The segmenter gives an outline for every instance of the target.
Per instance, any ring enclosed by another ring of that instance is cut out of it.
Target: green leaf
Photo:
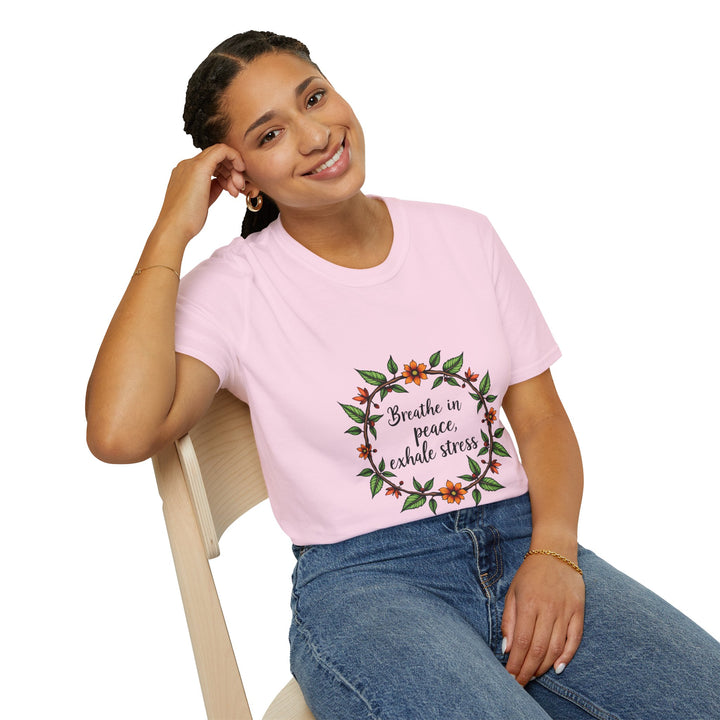
[[[377,434],[376,430],[373,426],[369,426],[369,429],[368,427],[370,434],[374,437],[372,438],[377,439]]]
[[[469,393],[470,397],[474,400],[479,400],[481,399],[479,395],[475,393]]]
[[[434,389],[443,383],[443,376],[438,376],[435,380],[433,384],[431,389]]]
[[[457,374],[462,370],[463,362],[463,352],[457,356],[446,361],[443,365],[443,370],[448,373]]]
[[[486,477],[479,481],[479,486],[488,491],[495,491],[505,487],[491,477]]]
[[[482,400],[478,402],[477,407],[477,412],[479,413],[484,410],[484,404]]]
[[[370,487],[371,491],[373,497],[379,493],[383,486],[383,479],[375,473],[371,479],[370,483]]]
[[[434,478],[432,478],[426,482],[423,489],[426,492],[430,490],[433,486],[434,480]]]
[[[406,388],[405,388],[401,385],[393,385],[389,387],[395,392],[400,393],[406,393],[408,392]]]
[[[361,423],[365,422],[365,412],[359,408],[354,406],[345,404],[339,403],[343,409],[350,418],[356,422]]]
[[[478,463],[473,459],[466,455],[468,461],[471,472],[477,476],[482,475],[482,469]]]
[[[345,431],[345,433],[356,436],[356,435],[360,435],[363,431],[357,426],[353,426],[349,428],[349,429]]]
[[[435,367],[439,364],[440,360],[440,351],[438,351],[432,355],[429,360],[430,367]]]
[[[492,446],[493,452],[497,455],[501,457],[511,457],[507,450],[506,450],[504,446],[497,442],[493,442]]]
[[[489,453],[489,447],[482,447],[478,453],[477,455],[480,456],[484,455]]]
[[[383,473],[384,477],[395,477],[397,476],[393,473],[389,471],[384,471]]]
[[[483,442],[489,444],[490,441],[488,435],[483,431],[481,431],[481,434]]]
[[[486,398],[487,401],[491,403],[495,401],[497,398],[497,396],[495,395],[488,395]]]
[[[395,374],[398,370],[398,366],[393,359],[391,355],[390,357],[387,364],[387,368],[391,375],[395,375]]]
[[[481,496],[481,492],[476,487],[473,491],[472,495],[473,499],[474,500],[476,505],[480,505]]]
[[[369,477],[369,476],[373,475],[373,470],[370,468],[365,468],[356,476],[365,477]]]
[[[382,473],[385,469],[385,463],[384,458],[381,458],[381,460],[379,466],[379,471]]]
[[[380,388],[380,400],[384,400],[388,393],[388,390],[386,386],[384,386]]]
[[[403,506],[402,511],[408,510],[417,509],[423,506],[426,501],[426,497],[422,495],[416,494],[410,494],[406,500]]]
[[[365,381],[370,384],[377,386],[387,383],[387,379],[384,374],[374,371],[356,370]]]
[[[428,505],[429,505],[429,509],[434,513],[432,514],[436,514],[437,507],[437,503],[435,499],[433,499],[435,498],[431,499]]]
[[[378,415],[373,415],[368,418],[370,422],[376,423],[376,422],[380,420],[383,416],[384,415],[380,414]]]
[[[464,475],[458,476],[457,475],[458,479],[464,480],[466,482],[471,482],[473,479],[472,475],[466,474]]]
[[[487,371],[480,384],[479,389],[479,394],[484,395],[489,391],[491,384],[490,380],[489,371]]]
[[[422,492],[423,490],[423,488],[421,484],[413,477],[413,485],[418,492]]]
[[[499,427],[494,433],[494,437],[497,438],[501,438],[504,433],[505,428]]]
[[[450,377],[446,377],[445,379],[446,383],[452,386],[458,387],[459,383],[454,378]]]

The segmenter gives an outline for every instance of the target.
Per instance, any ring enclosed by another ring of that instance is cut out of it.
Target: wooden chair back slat
[[[219,554],[219,539],[234,520],[267,497],[247,405],[224,390],[216,395],[208,412],[188,434],[153,457],[153,462],[181,594],[207,714],[208,720],[252,720],[239,671],[208,560]],[[314,720],[295,681],[291,680],[272,703],[263,720]]]

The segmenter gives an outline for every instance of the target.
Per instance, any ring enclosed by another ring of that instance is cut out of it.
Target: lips
[[[320,179],[326,177],[332,177],[342,173],[346,167],[348,163],[349,152],[346,147],[344,139],[343,141],[334,153],[328,158],[318,165],[312,170],[304,174],[305,177],[311,177]]]

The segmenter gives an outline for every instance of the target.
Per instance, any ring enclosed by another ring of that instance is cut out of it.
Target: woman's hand
[[[197,360],[175,354],[175,310],[178,287],[177,276],[167,270],[156,269],[138,276],[133,276],[105,335],[89,382],[87,398],[88,443],[94,455],[108,462],[136,462],[151,456],[170,441],[187,431],[207,409],[218,387],[218,378],[214,371]],[[203,228],[209,208],[224,189],[236,198],[245,188],[244,164],[238,152],[227,145],[217,144],[178,164],[172,173],[158,220],[146,243],[138,264],[139,269],[161,265],[179,271],[186,245]]]
[[[174,232],[187,243],[200,232],[206,220],[209,208],[224,190],[236,198],[244,191],[245,183],[243,173],[245,166],[239,153],[228,145],[220,143],[207,148],[194,157],[180,162],[172,172],[161,211],[156,226],[156,230]]]
[[[554,557],[534,555],[524,561],[512,582],[507,594],[502,622],[502,627],[505,649],[509,654],[507,669],[523,687],[531,678],[538,677],[553,667],[558,674],[563,671],[574,655],[581,641],[584,618],[585,588],[582,576],[573,569]]]

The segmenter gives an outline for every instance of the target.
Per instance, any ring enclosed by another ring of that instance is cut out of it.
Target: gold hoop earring
[[[262,208],[263,202],[263,196],[260,194],[253,199],[249,194],[246,197],[246,205],[249,211],[254,212],[258,212]]]

